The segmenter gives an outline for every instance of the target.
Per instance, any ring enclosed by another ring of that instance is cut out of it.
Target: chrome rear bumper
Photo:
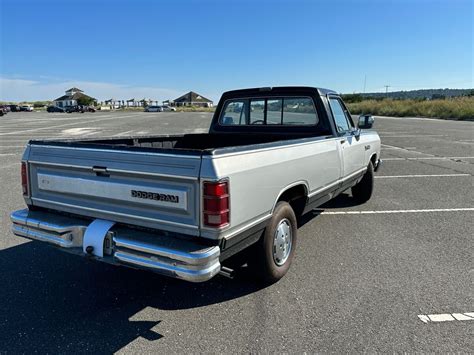
[[[94,259],[114,264],[119,264],[141,269],[147,269],[168,276],[193,282],[200,282],[208,280],[219,273],[221,266],[219,261],[220,251],[219,246],[205,246],[189,240],[178,238],[170,235],[136,230],[120,226],[115,226],[107,233],[104,243],[104,258],[93,256]],[[91,221],[42,211],[31,211],[26,209],[16,211],[11,214],[12,231],[15,235],[52,244],[66,251],[79,255],[91,257],[83,252],[82,248],[84,233]]]

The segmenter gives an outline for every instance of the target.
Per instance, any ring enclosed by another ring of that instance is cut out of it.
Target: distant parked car
[[[84,111],[81,107],[77,105],[72,105],[74,106],[65,106],[65,108],[64,108],[66,113],[70,113],[77,112],[84,113]]]
[[[62,108],[57,106],[48,106],[47,108],[47,112],[53,113],[54,112],[65,112],[65,109]]]
[[[25,112],[31,112],[33,111],[33,107],[29,105],[24,105],[20,106],[20,111]]]
[[[163,107],[161,106],[148,106],[145,110],[145,112],[163,112]]]
[[[72,106],[65,106],[64,110],[65,110],[66,113],[70,113],[77,112],[81,113],[88,112],[96,112],[96,110],[95,108],[91,106],[79,105],[76,105]]]
[[[0,105],[0,110],[2,114],[2,117],[5,113],[6,115],[10,110],[8,106],[6,105]]]
[[[20,110],[20,106],[13,104],[9,105],[8,105],[10,109],[11,112],[19,112]]]
[[[162,111],[166,111],[171,112],[169,111],[175,112],[176,110],[176,108],[175,107],[167,106],[162,106]]]

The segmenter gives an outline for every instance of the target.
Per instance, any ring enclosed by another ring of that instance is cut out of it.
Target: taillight
[[[220,181],[216,182],[203,182],[203,209],[204,225],[211,227],[218,228],[225,226],[229,223],[229,185],[228,181]]]
[[[22,191],[24,196],[27,196],[29,192],[28,189],[28,175],[27,168],[28,170],[27,164],[26,162],[22,162],[21,165],[21,179]]]

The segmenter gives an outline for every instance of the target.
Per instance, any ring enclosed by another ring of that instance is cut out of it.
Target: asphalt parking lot
[[[299,243],[294,262],[288,274],[277,284],[264,288],[254,283],[242,268],[233,280],[219,276],[206,283],[192,284],[144,272],[87,261],[38,243],[15,237],[10,233],[9,212],[25,207],[21,196],[19,161],[25,144],[30,138],[124,136],[205,131],[211,119],[210,113],[132,113],[98,112],[88,114],[11,113],[0,118],[0,185],[2,209],[0,229],[0,352],[160,352],[164,353],[199,352],[474,352],[473,251],[474,179],[474,123],[412,118],[376,118],[375,126],[382,139],[384,164],[377,174],[375,194],[367,204],[355,205],[349,193],[342,195],[306,217],[305,222],[299,229]]]

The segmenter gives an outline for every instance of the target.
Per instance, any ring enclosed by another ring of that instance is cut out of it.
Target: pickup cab
[[[380,166],[380,137],[371,128],[374,119],[369,115],[361,116],[357,127],[339,95],[334,91],[309,87],[276,87],[238,90],[224,93],[217,107],[208,133],[103,139],[45,140],[32,140],[28,142],[21,164],[21,179],[23,195],[27,208],[11,213],[12,230],[15,235],[51,244],[71,253],[114,264],[149,270],[172,277],[195,282],[205,281],[226,270],[221,263],[232,256],[251,255],[249,264],[264,282],[275,282],[285,275],[293,259],[297,243],[297,221],[301,216],[347,190],[352,189],[352,197],[362,204],[372,196],[374,172]]]

